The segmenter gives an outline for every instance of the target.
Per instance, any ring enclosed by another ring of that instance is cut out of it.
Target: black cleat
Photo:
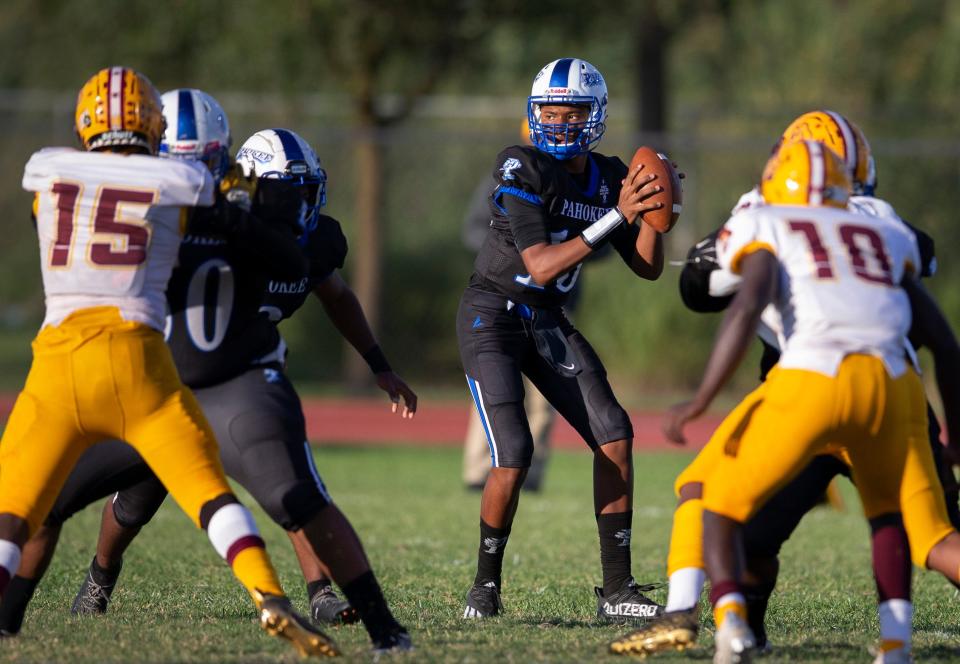
[[[659,588],[658,584],[638,585],[631,576],[619,589],[608,596],[604,596],[601,588],[594,588],[597,596],[597,614],[599,618],[612,622],[643,622],[651,620],[663,614],[663,607],[641,593]]]
[[[115,587],[119,574],[119,568],[112,577],[104,579],[102,573],[98,573],[101,583],[94,580],[94,572],[91,564],[83,582],[71,606],[71,615],[101,615],[106,613],[110,600],[111,595]]]
[[[327,624],[331,625],[356,623],[359,619],[359,615],[356,609],[347,601],[338,596],[331,586],[327,585],[323,587],[310,598],[310,614],[314,623],[322,625]]]
[[[499,589],[494,581],[488,581],[482,584],[475,583],[466,595],[466,606],[462,618],[484,618],[496,616],[502,611],[502,605]]]
[[[384,655],[390,655],[414,650],[410,634],[402,627],[398,630],[396,630],[374,641],[372,650],[375,661]]]

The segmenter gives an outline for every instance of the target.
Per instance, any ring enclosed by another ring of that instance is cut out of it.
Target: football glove
[[[258,181],[256,175],[252,173],[248,176],[236,162],[231,162],[219,184],[219,191],[228,202],[238,206],[247,212],[251,210],[253,201],[258,187]]]

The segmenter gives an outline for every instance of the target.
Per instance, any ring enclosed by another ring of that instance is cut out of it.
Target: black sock
[[[357,611],[373,642],[378,643],[391,634],[404,629],[395,619],[390,611],[379,585],[372,571],[367,571],[341,588],[343,592],[349,602]]]
[[[21,628],[26,609],[40,580],[29,579],[15,575],[8,584],[0,604],[0,631],[7,635],[17,634]]]
[[[90,567],[91,576],[94,582],[102,586],[113,586],[116,582],[122,567],[122,561],[118,563],[115,567],[107,569],[100,566],[97,561],[96,557],[94,557]]]
[[[510,529],[495,528],[487,524],[481,518],[480,525],[480,545],[478,555],[478,565],[475,583],[481,585],[490,581],[494,581],[498,589],[501,587],[502,563]]]
[[[774,589],[773,584],[756,585],[743,585],[743,593],[746,600],[748,624],[754,634],[758,647],[766,645],[767,638],[765,630],[765,616],[769,599]]]
[[[322,578],[308,582],[306,586],[308,601],[312,599],[317,593],[326,588],[331,586],[331,583],[329,579]]]
[[[597,516],[603,581],[603,596],[608,596],[622,587],[631,575],[631,552],[630,548],[632,523],[632,510],[623,513],[601,514]]]

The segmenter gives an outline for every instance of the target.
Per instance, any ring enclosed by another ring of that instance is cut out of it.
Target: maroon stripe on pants
[[[226,554],[226,560],[231,567],[235,558],[241,551],[248,548],[257,547],[265,549],[265,544],[261,537],[257,535],[246,535],[234,541],[229,547]]]
[[[0,566],[0,596],[4,593],[7,586],[11,578],[11,572],[4,567]]]

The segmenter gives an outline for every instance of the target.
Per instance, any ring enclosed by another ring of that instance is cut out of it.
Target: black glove
[[[710,276],[712,272],[719,268],[716,244],[719,229],[706,236],[688,251],[686,262],[680,276],[679,286],[682,299],[685,305],[692,310],[701,313],[711,313],[721,311],[726,308],[732,299],[733,295],[718,297],[710,296]]]
[[[252,211],[255,216],[267,223],[283,227],[291,228],[299,236],[304,230],[306,207],[300,186],[288,180],[268,178],[259,179],[258,186],[253,201]]]

